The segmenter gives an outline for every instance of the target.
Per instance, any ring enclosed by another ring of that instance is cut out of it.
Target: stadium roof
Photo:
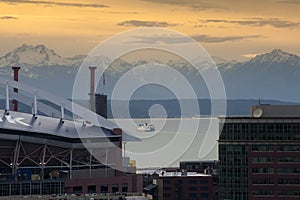
[[[114,134],[111,130],[94,125],[86,121],[64,120],[57,118],[53,118],[39,115],[35,117],[31,114],[18,112],[10,111],[6,113],[4,110],[0,110],[0,129],[26,131],[24,132],[41,133],[56,136],[75,139],[82,138],[90,138],[113,137],[121,137]]]

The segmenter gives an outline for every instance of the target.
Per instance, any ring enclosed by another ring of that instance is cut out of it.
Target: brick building
[[[300,110],[300,106],[281,106],[259,105],[257,106],[252,106],[250,110],[250,117],[233,117],[221,119],[221,124],[224,123],[223,129],[220,131],[219,146],[219,200],[229,199],[234,200],[255,200],[262,199],[266,200],[293,199],[300,199]]]

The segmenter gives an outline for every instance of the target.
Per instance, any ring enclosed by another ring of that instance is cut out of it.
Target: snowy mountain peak
[[[25,67],[31,67],[54,66],[73,66],[73,62],[78,63],[82,63],[77,61],[79,58],[82,62],[82,57],[66,58],[64,58],[56,53],[54,50],[48,48],[44,45],[37,45],[35,46],[24,44],[22,46],[18,47],[4,56],[0,58],[0,67],[11,66],[15,65]]]
[[[279,49],[275,49],[269,53],[258,55],[249,61],[251,62],[249,63],[257,63],[270,64],[268,65],[275,64],[286,63],[292,65],[299,65],[300,61],[300,57],[296,55],[285,52]]]

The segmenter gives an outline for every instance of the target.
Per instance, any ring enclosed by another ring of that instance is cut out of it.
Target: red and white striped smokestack
[[[90,71],[90,94],[89,92],[90,98],[90,109],[95,112],[95,73],[96,67],[89,67]]]
[[[12,67],[12,68],[14,72],[14,81],[18,81],[18,72],[20,68],[21,67],[17,67],[16,66]],[[13,98],[12,105],[12,110],[14,111],[18,111],[18,101],[14,99]],[[18,93],[18,89],[16,88],[14,88],[14,92],[17,93]]]

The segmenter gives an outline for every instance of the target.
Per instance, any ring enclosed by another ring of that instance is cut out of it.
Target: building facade
[[[160,200],[191,200],[195,199],[215,200],[215,189],[213,185],[213,180],[211,175],[200,174],[192,173],[187,173],[176,172],[172,173],[165,173],[159,176],[155,181],[157,186],[158,198]]]
[[[279,108],[274,105],[276,113],[272,113],[272,109],[269,105],[265,106],[262,105],[251,108],[250,117],[234,117],[221,119],[221,124],[224,127],[220,130],[219,147],[219,200],[255,200],[262,199],[266,200],[289,199],[300,199],[300,118],[296,117],[294,111],[290,117],[289,112],[291,112],[290,105],[287,113],[282,106]],[[264,115],[264,108],[266,107],[268,112]]]

